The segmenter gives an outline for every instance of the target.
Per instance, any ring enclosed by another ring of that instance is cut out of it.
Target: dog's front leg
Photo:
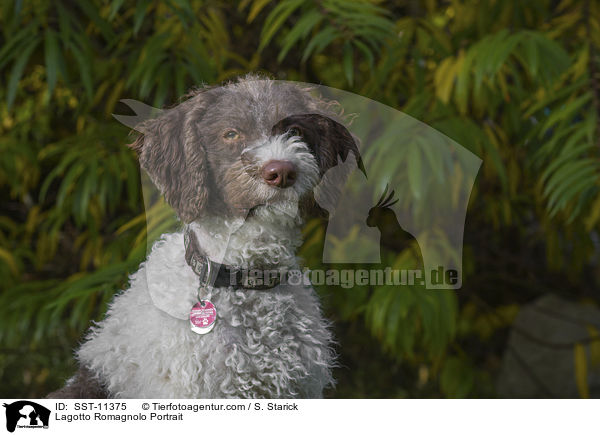
[[[46,398],[51,399],[105,399],[109,397],[106,390],[95,376],[86,367],[81,367],[73,377],[69,379],[64,387],[49,394]]]

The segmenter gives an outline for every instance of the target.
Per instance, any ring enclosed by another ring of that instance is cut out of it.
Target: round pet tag
[[[203,300],[193,305],[190,315],[191,328],[193,332],[200,334],[205,334],[209,332],[213,329],[216,319],[216,307],[208,300]]]

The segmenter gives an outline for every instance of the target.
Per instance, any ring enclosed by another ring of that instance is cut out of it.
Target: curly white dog
[[[301,243],[301,223],[315,208],[313,192],[325,173],[351,152],[360,163],[356,141],[334,117],[327,104],[296,85],[249,77],[224,86],[203,89],[192,94],[189,99],[140,126],[144,133],[131,145],[138,153],[140,162],[184,224],[182,232],[164,235],[153,247],[148,259],[130,278],[130,287],[115,297],[104,320],[92,328],[77,353],[80,369],[62,389],[51,394],[49,398],[256,398],[321,397],[324,388],[333,383],[331,372],[334,361],[332,337],[313,288],[287,279],[287,270],[300,269],[296,252]],[[263,271],[277,271],[272,277]]]

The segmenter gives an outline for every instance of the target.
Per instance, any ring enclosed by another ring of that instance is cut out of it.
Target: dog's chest
[[[217,309],[217,321],[213,330],[204,336],[192,332],[187,315],[196,295],[195,280],[190,276],[188,267],[168,264],[168,271],[155,269],[165,267],[165,263],[150,260],[132,277],[131,288],[115,299],[107,316],[79,351],[80,360],[102,376],[112,396],[122,397],[158,397],[185,398],[218,397],[319,397],[323,388],[331,381],[330,370],[332,356],[329,349],[330,337],[326,323],[321,316],[318,303],[311,288],[281,286],[268,291],[237,291],[229,289],[216,289],[210,297]],[[167,296],[157,303],[150,295],[161,288]],[[161,303],[174,309],[169,313]],[[170,248],[167,242],[163,250]]]
[[[210,344],[204,342],[205,337],[198,337],[198,345],[205,348],[210,354],[204,364],[206,371],[200,380],[208,390],[214,392],[215,396],[236,397],[273,397],[312,396],[320,394],[322,386],[318,386],[318,392],[313,391],[315,382],[320,376],[319,364],[327,353],[328,331],[316,304],[308,293],[294,295],[277,290],[268,294],[254,292],[250,295],[240,292],[225,298],[215,298],[222,314],[212,336],[208,337]]]

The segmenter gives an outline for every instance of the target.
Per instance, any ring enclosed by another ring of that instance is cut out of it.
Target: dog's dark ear
[[[357,140],[348,130],[345,126],[331,118],[320,114],[303,114],[299,115],[292,115],[278,122],[272,129],[272,134],[282,134],[296,130],[302,137],[305,142],[310,146],[316,157],[319,167],[321,176],[339,163],[340,159],[345,162],[349,153],[353,153],[358,167],[366,176],[366,172],[361,158],[357,144]]]
[[[328,117],[320,115],[308,115],[315,118],[314,121],[318,126],[323,135],[320,139],[321,145],[319,150],[320,158],[320,170],[324,173],[338,164],[340,159],[345,162],[349,153],[353,153],[356,161],[357,167],[366,175],[366,171],[360,155],[357,143],[358,140],[352,135],[344,125]]]
[[[315,191],[314,198],[304,198],[301,207],[304,215],[320,216],[324,217],[335,209],[343,188],[350,173],[357,168],[367,175],[360,155],[357,140],[344,125],[329,117],[319,114],[302,114],[287,117],[277,123],[272,129],[272,135],[287,134],[300,135],[302,139],[311,149],[318,163],[321,180]],[[354,158],[348,161],[348,156],[352,153]]]
[[[138,153],[140,165],[147,172],[154,183],[164,195],[166,200],[176,211],[182,221],[188,223],[198,218],[206,208],[209,192],[206,156],[197,131],[193,128],[194,124],[193,120],[200,116],[201,108],[184,103],[174,109],[166,110],[157,118],[146,121],[136,129],[144,132],[129,146]]]

